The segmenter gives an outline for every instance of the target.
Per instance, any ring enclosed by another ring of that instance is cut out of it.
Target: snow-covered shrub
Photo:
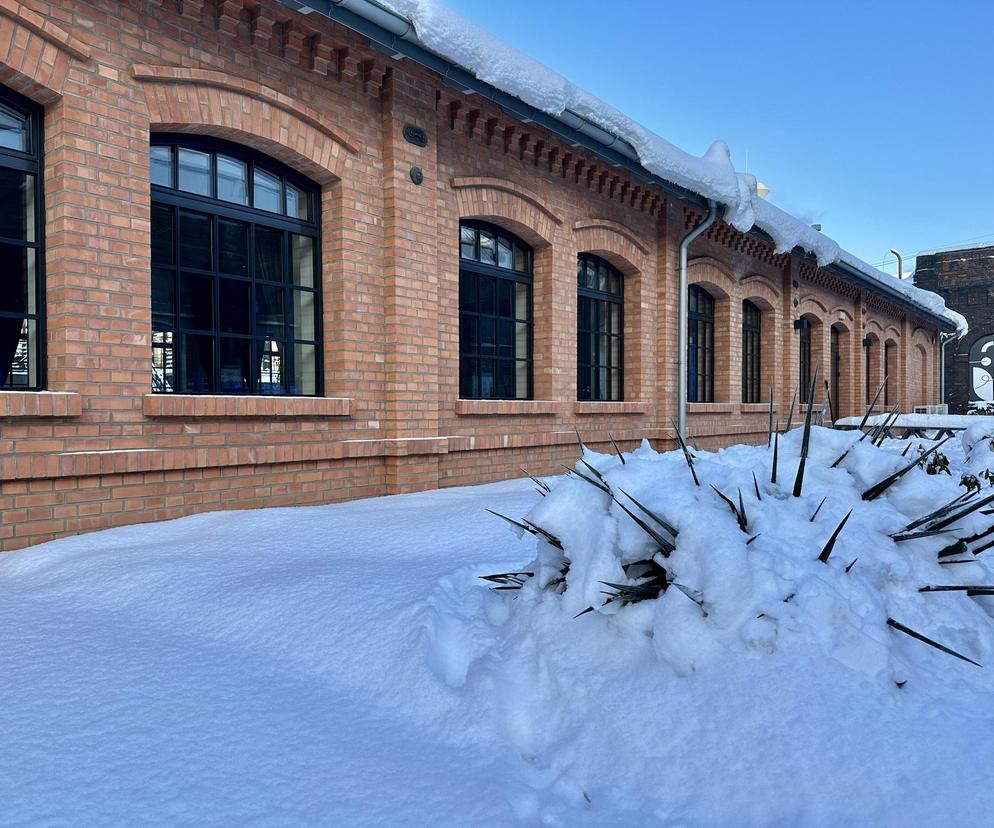
[[[936,649],[976,665],[994,652],[994,588],[994,568],[984,555],[994,524],[981,510],[994,496],[963,490],[951,475],[927,474],[920,466],[936,455],[939,442],[916,457],[878,447],[860,433],[811,428],[809,456],[802,462],[805,431],[801,428],[774,438],[772,446],[734,446],[712,453],[687,450],[658,453],[645,442],[632,454],[602,455],[584,448],[574,471],[559,480],[525,518],[508,518],[518,531],[537,536],[537,558],[519,572],[488,576],[516,596],[510,613],[544,613],[552,601],[571,624],[607,624],[648,637],[657,657],[683,676],[731,657],[769,653],[791,646],[816,647],[856,671],[903,686],[911,659],[918,669],[947,669],[954,663]]]

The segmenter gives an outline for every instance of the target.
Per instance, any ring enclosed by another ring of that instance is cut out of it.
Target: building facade
[[[593,447],[673,444],[678,362],[678,250],[681,239],[704,219],[705,209],[491,101],[445,82],[437,71],[374,47],[366,35],[317,14],[303,14],[273,0],[65,0],[0,0],[0,249],[5,265],[0,317],[0,549],[13,549],[62,535],[216,509],[308,504],[488,481],[530,473],[556,473],[575,452],[575,427]],[[819,372],[818,402],[830,391],[832,416],[858,413],[886,374],[890,384],[878,408],[935,403],[940,319],[882,289],[875,290],[719,221],[690,247],[689,436],[702,447],[766,439],[770,387],[782,419],[800,382]]]
[[[974,408],[994,405],[994,246],[988,245],[937,252],[918,256],[914,277],[916,285],[941,295],[948,306],[963,315],[969,323],[969,333],[963,338],[949,342],[945,349],[945,376],[944,399],[950,413],[963,414]]]

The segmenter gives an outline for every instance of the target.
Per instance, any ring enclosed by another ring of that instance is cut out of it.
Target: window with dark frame
[[[687,384],[688,402],[706,403],[714,401],[714,328],[715,306],[714,298],[704,289],[696,285],[690,285],[688,296],[688,380]]]
[[[892,357],[896,344],[890,340],[884,343],[884,406],[889,407],[892,403],[890,388],[893,363]]]
[[[830,333],[831,362],[832,366],[831,391],[831,414],[833,421],[841,416],[840,394],[841,376],[841,333],[839,329],[832,327]]]
[[[227,142],[184,135],[155,135],[151,147],[152,209],[152,289],[153,357],[152,390],[159,393],[295,395],[314,396],[321,393],[320,340],[319,187],[273,159]]]
[[[623,274],[606,261],[592,254],[580,254],[577,263],[578,305],[577,395],[580,401],[623,401]]]
[[[874,343],[873,339],[867,337],[864,341],[865,373],[865,404],[869,405],[872,400],[872,381],[871,377],[872,371],[872,347]]]
[[[526,243],[499,227],[479,221],[462,221],[460,225],[459,319],[460,323],[460,397],[466,399],[532,399],[532,313],[533,251]]]
[[[21,96],[0,86],[0,239],[0,390],[41,390],[44,386],[44,340],[43,239],[42,172],[42,110]]]
[[[810,391],[812,360],[811,335],[811,322],[806,318],[802,317],[799,321],[799,373],[800,391],[799,395],[802,402],[806,402]]]
[[[745,300],[742,307],[742,403],[761,403],[761,390],[760,386],[761,376],[761,336],[762,330],[761,321],[762,317],[760,308],[751,301]]]

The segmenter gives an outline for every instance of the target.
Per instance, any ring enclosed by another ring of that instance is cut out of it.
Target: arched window
[[[532,253],[530,246],[503,229],[482,222],[464,221],[460,225],[460,397],[467,399],[530,399],[532,394]]]
[[[874,336],[869,336],[863,339],[865,362],[865,404],[869,405],[873,399],[874,392],[872,386],[873,370],[874,346],[877,340]]]
[[[619,401],[623,399],[623,276],[618,270],[602,259],[591,254],[580,254],[577,264],[578,294],[578,400]]]
[[[812,358],[811,321],[803,317],[799,320],[799,377],[800,389],[799,396],[802,403],[807,402],[810,389],[812,364]]]
[[[742,306],[742,403],[759,403],[761,392],[760,386],[761,374],[761,309],[751,301],[745,300]]]
[[[688,402],[714,402],[714,330],[715,308],[714,298],[704,289],[696,285],[691,285],[689,289],[688,350]]]
[[[841,393],[842,355],[841,343],[842,331],[833,325],[830,331],[831,381],[830,417],[834,420],[841,416]]]
[[[153,390],[157,392],[243,394],[313,395],[320,394],[320,289],[318,187],[274,160],[229,143],[180,135],[153,135],[151,151],[152,202],[152,250]]]
[[[40,390],[45,382],[42,346],[44,341],[43,244],[43,217],[41,182],[42,114],[40,109],[26,99],[0,87],[0,389]]]

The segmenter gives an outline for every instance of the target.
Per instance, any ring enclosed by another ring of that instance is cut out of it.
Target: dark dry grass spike
[[[937,530],[953,524],[977,510],[991,503],[994,499],[994,493],[977,501],[972,502],[962,509],[939,520],[931,522],[926,528],[930,530]]]
[[[968,491],[961,494],[935,511],[917,519],[905,527],[904,532],[912,530],[944,515],[961,503],[965,499],[971,497],[971,492]]]
[[[744,512],[740,511],[734,502],[716,487],[713,485],[710,486],[729,507],[735,517],[740,529],[747,534],[747,523]],[[741,498],[741,490],[739,492]]]
[[[678,534],[678,530],[671,524],[663,518],[657,513],[647,507],[642,503],[634,498],[631,494],[621,488],[620,491],[634,503],[637,507],[651,518],[660,526],[672,536],[675,540]]]
[[[691,455],[683,436],[680,431],[676,423],[671,418],[671,423],[683,452],[686,461],[690,469],[695,485],[699,487],[700,483],[696,473]]]
[[[980,589],[976,589],[968,590],[966,594],[967,597],[984,596],[994,596],[994,588],[984,588]]]
[[[844,572],[848,574],[852,569],[858,560],[858,557],[857,557],[845,567]]]
[[[921,593],[944,592],[949,592],[975,590],[994,590],[994,585],[981,584],[979,585],[929,585],[921,587],[918,591]]]
[[[908,444],[902,452],[900,456],[902,457],[902,458],[906,456],[911,447],[911,443],[909,442]]]
[[[563,546],[560,540],[549,532],[526,518],[521,520],[536,534],[544,538],[553,546],[561,551],[565,551]]]
[[[898,543],[946,534],[948,534],[953,530],[943,529],[938,530],[926,530],[917,532],[905,533],[898,533],[890,536],[895,543]]]
[[[774,444],[772,462],[771,483],[775,485],[777,484],[778,463],[778,440],[779,434],[774,434]]]
[[[821,551],[818,560],[823,563],[827,563],[839,535],[851,515],[853,510],[850,510],[845,516],[836,528]]]
[[[884,440],[890,435],[890,431],[896,421],[900,415],[900,402],[897,402],[890,413],[885,419],[884,423],[881,427],[879,433],[872,442],[872,445],[881,446]]]
[[[923,453],[913,461],[897,471],[867,489],[862,495],[862,499],[868,501],[874,500],[913,468],[924,462],[930,454],[934,452],[951,438],[947,437]]]
[[[762,498],[759,487],[757,478],[755,473],[753,470],[752,476],[754,483],[754,489],[757,500],[761,502]]]
[[[504,590],[516,590],[520,589],[528,578],[534,577],[534,572],[509,572],[482,576],[478,576],[480,579],[497,585],[491,589]]]
[[[747,546],[749,545],[759,537],[761,533],[757,533],[757,534],[753,536],[746,540],[745,545]]]
[[[961,540],[957,540],[941,550],[937,554],[938,559],[960,555],[964,555],[968,553],[969,549],[966,543]]]
[[[862,431],[866,424],[886,384],[888,378],[884,377],[884,379],[870,403],[867,407],[863,417],[858,427],[858,430]]]
[[[977,556],[989,549],[994,547],[994,540],[989,542],[973,550],[971,550],[973,555]]]
[[[676,548],[673,543],[655,530],[614,497],[614,502],[641,528],[652,538],[660,549],[664,557],[668,557]]]
[[[905,634],[939,650],[950,655],[979,667],[983,667],[979,663],[959,653],[954,650],[919,633],[889,617],[886,623],[893,628]]]
[[[793,487],[793,497],[800,497],[803,487],[803,479],[809,447],[813,403],[820,365],[816,367],[810,385],[805,418],[800,457]]]
[[[972,559],[957,559],[955,560],[940,560],[937,562],[941,565],[947,565],[968,563],[972,563],[976,562]]]
[[[609,433],[609,438],[617,455],[621,461],[622,465],[626,465],[626,461],[617,443],[611,434]]]
[[[774,425],[774,396],[775,386],[771,385],[770,389],[769,404],[768,444],[768,448],[771,445]]]
[[[787,421],[784,429],[784,433],[789,432],[792,424],[792,421],[798,394],[798,389],[795,387],[792,397],[791,403],[789,409]]]
[[[530,479],[542,490],[546,493],[551,493],[551,487],[546,483],[540,479],[534,476],[523,467],[519,467],[522,472]]]
[[[814,522],[817,516],[827,499],[826,495],[819,504],[810,518],[808,522]]]
[[[531,534],[535,534],[535,532],[526,524],[513,519],[507,516],[490,509],[486,509],[487,512],[498,517],[516,527]]]
[[[741,489],[740,487],[738,490],[738,506],[742,521],[740,527],[745,533],[747,530],[748,520]]]
[[[597,488],[610,496],[611,492],[607,485],[589,477],[563,464],[560,465],[566,470],[568,475],[572,475],[579,479],[580,479]]]
[[[697,590],[693,590],[690,588],[676,582],[671,582],[669,585],[676,588],[703,609],[704,600],[703,599],[703,593]]]

